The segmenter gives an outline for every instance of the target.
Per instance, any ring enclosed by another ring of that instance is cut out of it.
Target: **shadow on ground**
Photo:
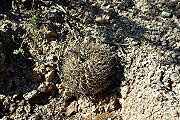
[[[0,48],[0,52],[1,56],[3,55],[5,59],[3,60],[0,56],[0,61],[4,62],[0,64],[0,70],[1,68],[0,76],[0,95],[7,97],[4,99],[9,99],[11,100],[6,107],[4,103],[3,104],[3,99],[1,96],[0,105],[0,118],[2,118],[4,114],[5,115],[11,114],[10,113],[9,109],[11,102],[18,100],[17,101],[25,100],[24,94],[25,95],[34,90],[36,90],[43,81],[42,76],[37,74],[33,69],[35,65],[35,63],[33,59],[27,59],[32,57],[26,44],[22,44],[22,40],[19,36],[19,34],[25,30],[19,28],[15,30],[11,29],[12,27],[10,21],[7,28],[3,29],[1,27],[0,34],[0,43],[1,47]],[[31,105],[43,105],[49,103],[49,96],[53,94],[49,93],[40,93],[36,95],[38,96],[32,98],[28,100]],[[22,45],[22,49],[24,50],[24,54],[19,53],[17,55],[13,53],[14,50],[18,50],[21,46]],[[2,69],[1,69],[2,66],[4,68]]]

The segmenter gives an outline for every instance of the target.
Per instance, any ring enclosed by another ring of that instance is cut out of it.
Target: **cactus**
[[[87,95],[94,95],[99,92],[105,90],[112,82],[111,77],[116,72],[112,69],[114,68],[116,64],[115,60],[116,55],[112,52],[110,47],[108,45],[97,43],[91,43],[89,44],[82,44],[75,47],[73,47],[66,53],[62,68],[63,76],[63,81],[65,85],[65,86],[69,88],[77,93],[79,93]]]

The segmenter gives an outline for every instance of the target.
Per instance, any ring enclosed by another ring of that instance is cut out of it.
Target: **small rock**
[[[46,59],[50,61],[57,61],[57,57],[55,56],[47,56]]]
[[[9,20],[9,17],[6,15],[4,15],[4,20]]]
[[[57,41],[51,41],[51,45],[53,48],[57,46],[58,46]]]
[[[54,69],[50,67],[46,67],[46,71],[49,72],[53,70]],[[50,65],[48,62],[47,65]],[[48,58],[47,57],[47,59],[48,59]],[[50,60],[50,59],[49,58],[49,60]]]
[[[12,103],[10,106],[9,110],[12,114],[16,109],[17,105],[16,103]]]
[[[170,17],[171,15],[171,13],[163,11],[161,14],[162,17]]]
[[[12,25],[11,21],[9,20],[5,20],[4,24],[1,26],[2,30],[5,31],[9,29],[11,29]]]
[[[48,15],[48,19],[54,20],[55,19],[58,17],[57,12],[57,11],[58,10],[54,9],[50,11],[49,11]]]
[[[124,97],[124,100],[127,96],[127,94],[129,90],[129,86],[125,86],[121,88],[121,93],[123,99]]]
[[[153,77],[154,73],[155,72],[151,71],[148,73],[148,78],[149,78]]]
[[[62,95],[66,101],[70,99],[70,97],[71,99],[73,95],[71,91],[66,89],[65,90]]]
[[[56,85],[54,83],[50,82],[45,82],[41,84],[37,89],[39,92],[50,92],[55,90],[56,89]]]
[[[58,89],[62,89],[65,88],[64,84],[62,83],[60,84],[56,84],[56,86]]]
[[[53,70],[51,71],[46,74],[45,75],[45,80],[48,82],[54,81],[53,80],[55,76],[55,71]]]
[[[9,110],[11,101],[10,100],[9,98],[5,98],[4,103],[3,101],[3,106],[4,106],[2,110],[4,111],[4,112]]]
[[[112,118],[108,118],[107,120],[112,120]]]
[[[46,38],[51,37],[56,37],[58,35],[54,32],[50,31],[48,31],[45,36]]]
[[[40,113],[36,113],[38,114],[34,114],[29,117],[28,120],[40,120],[41,118],[41,117]]]
[[[66,113],[65,112],[66,116],[70,116],[72,114],[77,112],[77,101],[73,101],[67,108]]]
[[[0,102],[3,102],[6,96],[1,94],[0,97]]]
[[[17,93],[18,94],[14,94],[12,98],[15,99],[20,95]]]
[[[31,105],[28,103],[24,106],[24,111],[25,109],[26,113],[30,113],[31,109]]]
[[[180,75],[177,73],[173,73],[170,77],[173,82],[180,81]]]
[[[159,3],[158,5],[157,3],[157,8],[161,8],[163,5]]]
[[[30,92],[23,95],[24,99],[26,100],[30,100],[32,98],[36,97],[38,92],[37,90],[34,90]]]
[[[2,14],[0,14],[0,19],[1,21],[4,17],[4,15]]]
[[[107,21],[110,19],[110,16],[104,15],[102,16],[96,16],[96,19],[94,19],[98,22]]]
[[[47,74],[46,68],[44,64],[41,64],[39,69],[36,69],[34,68],[35,71],[40,72],[40,74],[45,75],[43,74]]]
[[[3,116],[5,117],[1,118],[1,120],[9,120],[11,119],[7,116]]]

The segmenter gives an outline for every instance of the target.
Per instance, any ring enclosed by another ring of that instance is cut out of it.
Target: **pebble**
[[[45,75],[45,80],[48,82],[50,82],[54,80],[55,75],[55,71],[53,70],[51,71],[46,74]]]
[[[50,82],[45,82],[41,84],[40,85],[37,89],[39,92],[44,92],[42,93],[47,92],[51,92],[55,90],[56,89],[56,85],[54,83]]]
[[[24,106],[24,111],[25,109],[26,113],[30,113],[31,109],[31,105],[28,103]]]
[[[70,99],[70,97],[71,99],[73,95],[71,91],[66,89],[65,90],[62,95],[66,101]]]
[[[4,17],[4,15],[2,14],[0,14],[0,19],[1,21]]]
[[[170,17],[171,15],[171,13],[169,12],[163,11],[161,14],[162,17]]]
[[[5,95],[0,94],[0,102],[3,102],[6,97]]]
[[[13,102],[10,106],[9,110],[11,113],[14,112],[15,108],[16,110],[17,105],[14,103]]]
[[[78,106],[77,101],[73,101],[67,108],[66,113],[65,112],[66,116],[70,116],[72,114],[77,112],[77,104]]]
[[[36,90],[34,90],[30,92],[23,95],[24,99],[26,100],[30,100],[32,98],[36,97],[38,95],[38,91]]]
[[[9,98],[5,98],[4,103],[3,101],[3,106],[4,106],[2,110],[5,111],[9,110],[11,101],[10,100]]]
[[[1,120],[10,120],[8,116],[3,116],[5,117],[1,118]]]
[[[112,118],[108,118],[107,120],[112,120]]]
[[[123,99],[124,97],[124,100],[127,96],[127,94],[129,90],[129,86],[125,86],[121,88],[121,93]]]
[[[176,73],[173,73],[170,77],[173,82],[180,81],[180,74]]]
[[[53,10],[51,10],[48,14],[48,18],[52,20],[56,19],[58,15],[57,14],[57,10],[55,9]]]
[[[45,35],[46,38],[52,37],[56,37],[57,35],[55,32],[51,31],[47,31],[47,33]]]
[[[154,73],[155,72],[151,71],[148,73],[148,78],[149,78],[153,77]]]

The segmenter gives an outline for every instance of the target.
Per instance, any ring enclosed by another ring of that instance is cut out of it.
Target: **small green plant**
[[[24,51],[20,46],[20,48],[13,51],[13,54],[18,55],[16,54],[22,53],[20,54],[24,55]]]
[[[33,46],[35,47],[37,43],[36,44],[36,39],[37,39],[39,34],[38,23],[39,20],[38,16],[40,13],[40,11],[36,11],[36,15],[35,13],[30,19],[27,25],[28,25],[26,32],[26,35],[30,35],[33,41]]]
[[[14,54],[16,55],[20,53],[24,56],[24,52],[25,53],[23,49],[22,48],[23,42],[21,43],[16,42],[14,38],[14,35],[12,35],[12,37],[13,41],[17,44],[21,44],[20,45],[19,49],[14,50],[13,53]]]
[[[37,35],[38,37],[38,30],[37,23],[38,19],[36,15],[35,15],[30,19],[29,24],[31,27],[29,30],[31,32],[32,36],[32,38],[33,40],[36,39]]]
[[[36,14],[31,17],[27,25],[28,25],[28,28],[27,28],[25,36],[30,35],[33,40],[33,46],[35,47],[36,46],[36,42],[35,39],[38,38],[39,31],[38,26],[37,24],[39,19],[38,20],[38,16],[40,13],[39,9],[37,12],[36,10]],[[20,53],[24,56],[24,52],[25,53],[22,47],[23,43],[22,41],[20,48],[19,46],[19,49],[14,50],[13,53],[14,54],[16,55]],[[18,44],[14,39],[14,35],[13,37],[13,41],[17,43],[18,45],[19,43]]]

